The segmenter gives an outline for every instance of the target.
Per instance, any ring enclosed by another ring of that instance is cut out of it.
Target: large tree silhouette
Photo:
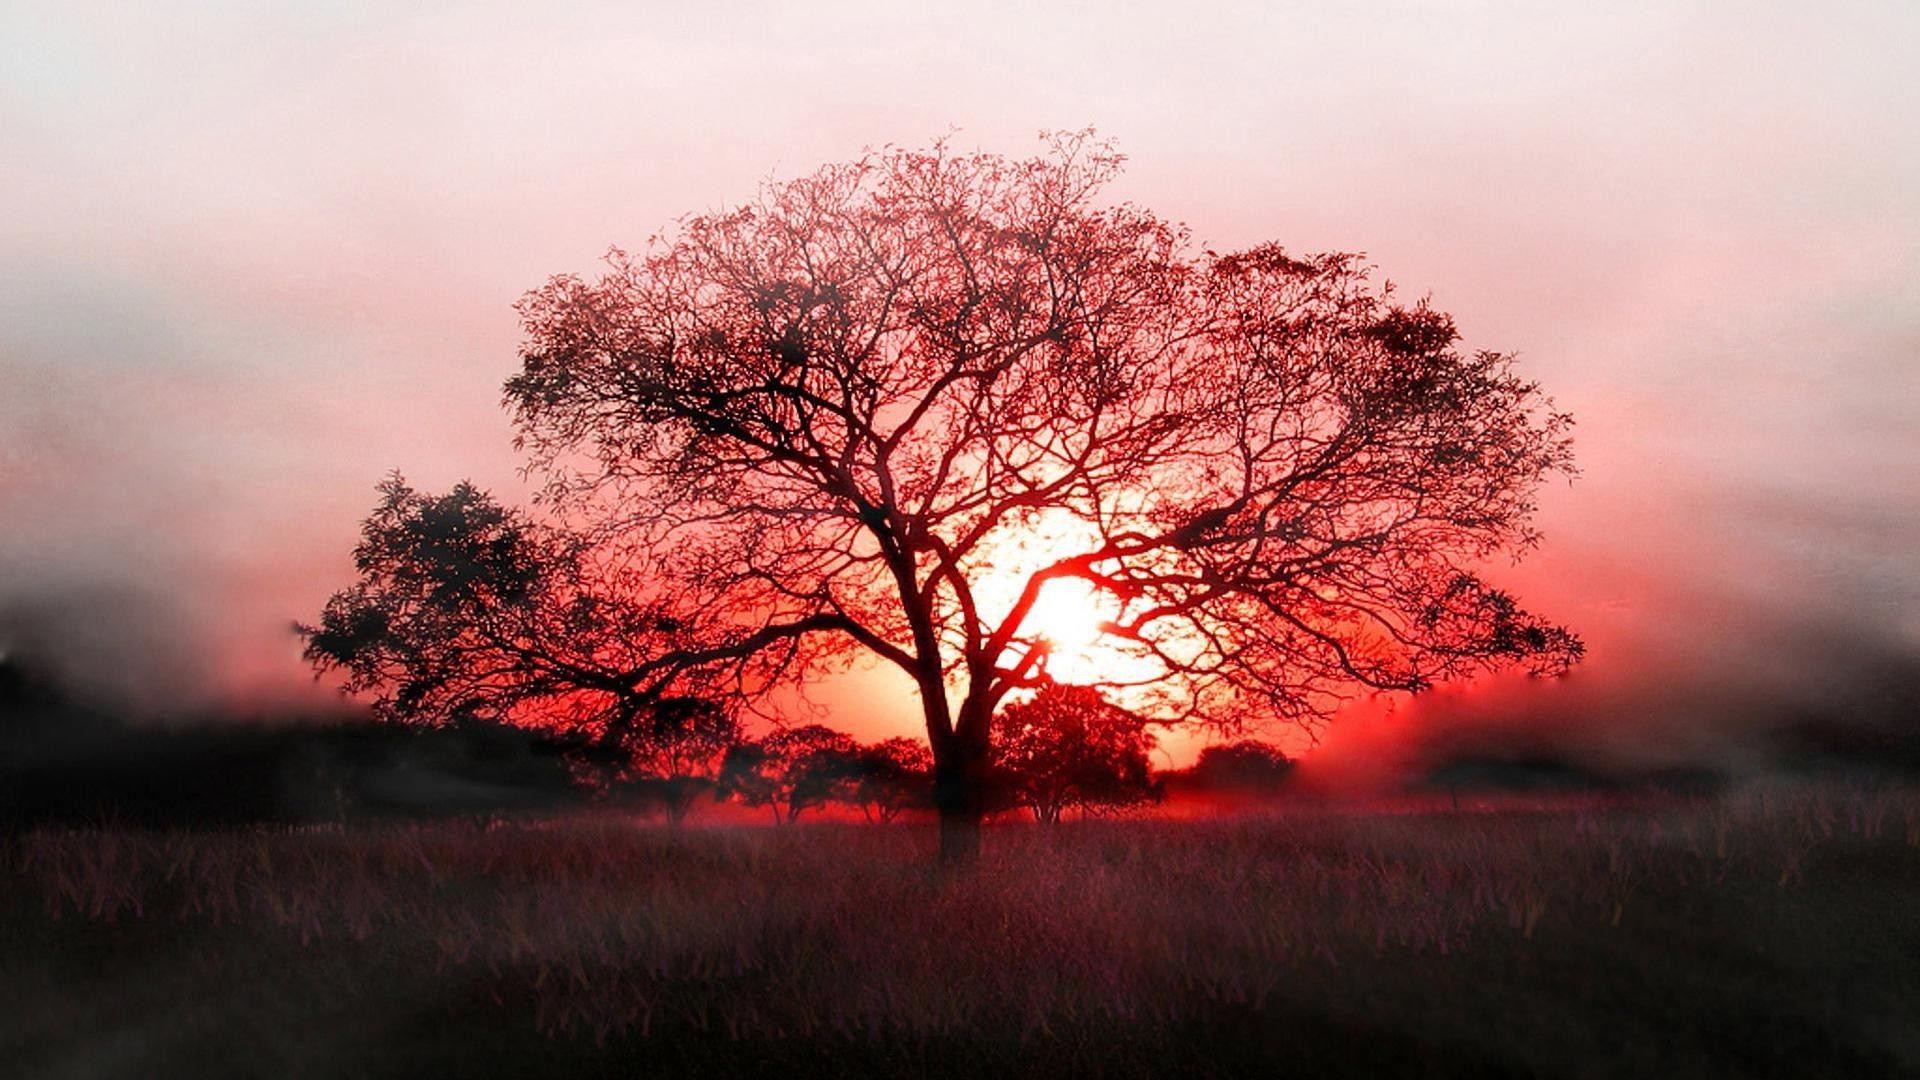
[[[1080,577],[1110,602],[1105,637],[1135,655],[1128,681],[1154,683],[1181,707],[1215,715],[1229,697],[1299,721],[1324,714],[1342,686],[1411,691],[1496,661],[1556,672],[1579,655],[1577,638],[1528,614],[1474,572],[1485,559],[1532,546],[1533,493],[1545,477],[1570,471],[1569,422],[1498,352],[1461,350],[1453,320],[1424,302],[1399,304],[1353,254],[1296,257],[1272,244],[1233,254],[1193,251],[1183,230],[1138,207],[1098,199],[1122,159],[1086,133],[1052,137],[1045,155],[1022,161],[935,148],[881,152],[766,188],[742,208],[687,218],[638,257],[615,250],[598,281],[562,275],[523,299],[524,367],[505,386],[519,436],[556,507],[796,662],[867,653],[907,674],[919,690],[949,854],[975,847],[996,708],[1012,693],[1049,683],[1049,641],[1027,619],[1048,581]],[[1008,605],[989,605],[981,587],[1014,542],[1063,514],[1086,542],[1025,572]]]
[[[1102,642],[1131,658],[1075,682],[1140,684],[1129,706],[1213,719],[1259,714],[1311,723],[1353,687],[1410,691],[1502,661],[1553,673],[1578,658],[1580,642],[1476,576],[1486,559],[1530,548],[1537,485],[1570,469],[1569,421],[1498,352],[1462,350],[1452,319],[1424,302],[1399,303],[1354,254],[1295,256],[1272,244],[1228,255],[1194,250],[1184,230],[1139,207],[1100,200],[1122,159],[1087,133],[1056,137],[1031,161],[932,149],[884,151],[764,189],[741,208],[685,218],[638,256],[615,250],[598,280],[561,275],[522,299],[523,368],[506,383],[506,400],[551,512],[612,564],[648,582],[654,602],[705,619],[697,645],[639,638],[611,674],[640,693],[670,674],[723,665],[743,695],[864,654],[902,671],[919,690],[948,856],[976,850],[996,711],[1012,695],[1051,684],[1051,640],[1031,616],[1049,582],[1079,578],[1103,612]],[[1044,531],[1049,555],[1030,566],[1013,556]]]

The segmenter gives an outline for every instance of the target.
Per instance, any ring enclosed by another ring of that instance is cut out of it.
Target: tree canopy
[[[1097,691],[1085,686],[1055,685],[1041,690],[1029,700],[1009,705],[996,717],[996,765],[1013,798],[1044,823],[1058,822],[1065,811],[1099,812],[1133,806],[1158,797],[1149,757],[1155,742],[1141,718],[1105,700]]]
[[[934,147],[877,151],[764,189],[743,206],[683,218],[637,255],[614,249],[600,277],[558,276],[519,302],[526,339],[505,399],[552,516],[599,566],[619,566],[632,595],[586,621],[587,638],[616,662],[575,665],[574,644],[546,645],[615,698],[662,694],[677,680],[723,678],[742,697],[864,655],[901,671],[918,688],[943,816],[960,851],[981,811],[997,710],[1012,697],[1063,681],[1055,634],[1034,617],[1050,585],[1078,581],[1113,661],[1069,680],[1119,692],[1162,718],[1318,720],[1354,687],[1412,691],[1498,663],[1557,673],[1580,656],[1580,641],[1480,577],[1482,564],[1534,546],[1534,494],[1543,480],[1571,473],[1570,423],[1504,353],[1463,348],[1453,319],[1423,300],[1405,304],[1354,254],[1296,255],[1273,243],[1225,254],[1196,248],[1184,229],[1140,207],[1101,200],[1123,160],[1105,141],[1084,133],[1049,136],[1043,154],[1026,160]],[[566,554],[558,580],[501,578],[505,591],[472,598],[479,626],[507,611],[573,612],[580,555]],[[427,604],[468,604],[461,582],[434,580]],[[354,660],[347,670],[365,688],[396,672]],[[551,678],[543,656],[520,661],[530,689]],[[317,643],[357,628],[344,611],[311,640]]]
[[[1277,787],[1290,777],[1295,763],[1280,748],[1257,740],[1243,739],[1226,744],[1206,747],[1186,775],[1194,785],[1204,789],[1269,789]]]
[[[659,797],[674,822],[716,778],[721,754],[741,736],[734,700],[688,695],[687,662],[701,652],[716,666],[738,658],[727,648],[705,649],[698,613],[676,614],[617,569],[598,561],[583,540],[537,523],[464,482],[442,496],[423,495],[395,474],[380,484],[380,503],[366,521],[354,556],[361,580],[330,598],[317,625],[300,627],[311,663],[345,673],[348,690],[370,693],[379,716],[410,722],[488,721],[557,730],[569,736],[573,761],[604,785],[635,782]]]
[[[835,801],[852,801],[859,778],[861,749],[851,737],[817,723],[781,729],[760,740],[742,741],[728,750],[722,769],[722,784],[729,793],[746,805],[770,807],[776,822],[793,823],[805,811]]]
[[[855,802],[869,820],[892,821],[903,811],[930,806],[931,755],[923,740],[895,736],[860,749],[856,762],[856,774],[852,793]]]

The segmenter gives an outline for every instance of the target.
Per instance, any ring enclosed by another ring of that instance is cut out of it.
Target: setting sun
[[[1051,508],[1033,515],[1017,529],[1005,529],[987,549],[989,564],[981,573],[977,590],[983,616],[996,623],[1011,611],[1031,575],[1053,564],[1098,548],[1098,531],[1063,508]],[[1104,595],[1089,582],[1076,578],[1062,578],[1047,582],[1020,625],[1018,637],[1047,641],[1056,660],[1084,652],[1099,645],[1102,624],[1120,614],[1112,597]]]
[[[1045,584],[1022,626],[1049,643],[1058,654],[1083,652],[1096,644],[1102,635],[1102,625],[1111,619],[1113,613],[1103,610],[1103,597],[1088,583],[1080,579],[1060,579]]]
[[[1020,625],[1017,638],[1046,643],[1048,672],[1057,680],[1076,683],[1127,682],[1143,678],[1142,659],[1121,648],[1123,643],[1103,630],[1123,614],[1122,602],[1084,579],[1068,577],[1047,582]],[[1009,613],[1030,576],[1056,562],[1094,550],[1100,543],[1096,529],[1064,510],[1056,508],[1036,515],[1016,533],[1011,531],[992,548],[991,568],[981,575],[978,592],[983,614],[995,623]]]

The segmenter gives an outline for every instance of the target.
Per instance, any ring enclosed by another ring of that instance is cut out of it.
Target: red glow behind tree
[[[1014,694],[1054,685],[1062,588],[1073,583],[1105,617],[1085,629],[1125,661],[1070,680],[1127,692],[1158,719],[1236,724],[1250,715],[1315,722],[1352,686],[1411,691],[1500,662],[1555,673],[1579,658],[1580,641],[1479,580],[1478,563],[1532,547],[1533,490],[1571,467],[1568,420],[1498,352],[1461,352],[1452,319],[1423,303],[1399,305],[1351,254],[1296,257],[1271,244],[1236,254],[1192,253],[1183,231],[1138,208],[1096,203],[1121,158],[1088,134],[1054,138],[1046,155],[1026,161],[932,150],[879,153],[765,190],[749,207],[687,219],[638,259],[616,251],[600,281],[558,277],[520,303],[528,341],[505,396],[555,519],[544,526],[464,486],[436,499],[391,480],[356,552],[361,583],[335,597],[308,636],[308,656],[393,712],[483,715],[596,730],[608,744],[643,737],[663,701],[696,696],[735,705],[864,653],[902,670],[919,688],[947,854],[970,856],[985,805],[996,711]]]
[[[524,367],[506,386],[522,446],[548,478],[545,496],[575,524],[620,547],[659,580],[680,583],[715,617],[779,647],[784,672],[865,652],[902,670],[919,688],[950,854],[974,849],[996,710],[1014,691],[1049,684],[1049,642],[1026,619],[1048,581],[1077,576],[1112,601],[1104,637],[1136,660],[1125,681],[1152,684],[1161,707],[1215,720],[1253,710],[1306,723],[1324,714],[1344,686],[1410,691],[1502,661],[1558,672],[1580,655],[1576,637],[1529,615],[1474,574],[1477,563],[1533,546],[1533,492],[1545,477],[1570,472],[1569,423],[1500,353],[1461,351],[1452,319],[1423,303],[1398,305],[1355,255],[1293,256],[1272,244],[1229,255],[1191,252],[1184,231],[1135,206],[1100,206],[1095,199],[1122,159],[1085,133],[1051,139],[1048,154],[1026,161],[932,150],[878,153],[767,189],[741,209],[687,218],[638,258],[616,250],[599,281],[562,276],[523,299]],[[1091,528],[1091,542],[1026,573],[1007,611],[979,602],[997,550],[1044,514],[1063,512]]]

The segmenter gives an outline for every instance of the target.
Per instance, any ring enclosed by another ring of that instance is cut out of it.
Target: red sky
[[[1025,154],[1037,129],[1099,125],[1132,159],[1113,195],[1142,202],[1220,250],[1275,239],[1297,250],[1361,249],[1410,295],[1430,291],[1475,346],[1512,350],[1578,420],[1582,480],[1544,497],[1548,547],[1512,576],[1531,601],[1588,633],[1594,682],[1768,668],[1783,626],[1840,627],[1908,649],[1920,643],[1920,580],[1909,542],[1920,514],[1920,120],[1920,11],[1895,4],[1524,5],[1505,3],[1074,5],[955,4],[944,13],[875,2],[807,5],[475,6],[428,15],[346,3],[303,14],[248,5],[10,4],[0,27],[0,535],[0,619],[17,639],[58,640],[98,677],[150,700],[297,698],[314,692],[287,627],[347,581],[355,526],[389,468],[431,489],[468,475],[512,499],[523,492],[497,390],[516,362],[512,300],[556,271],[590,271],[608,244],[636,247],[673,217],[747,197],[762,178],[794,175],[887,142],[918,144],[955,129],[959,145]]]

